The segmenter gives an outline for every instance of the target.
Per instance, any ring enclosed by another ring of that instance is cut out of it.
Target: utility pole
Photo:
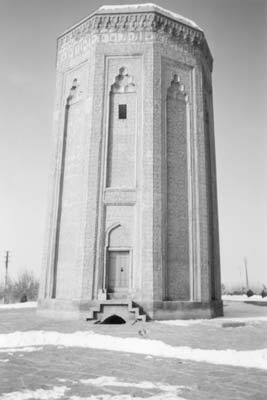
[[[6,251],[5,264],[5,295],[4,302],[7,303],[9,302],[8,295],[8,273],[9,257],[9,251]]]
[[[247,289],[249,289],[249,285],[248,274],[247,262],[247,258],[245,256],[244,261],[245,274],[246,278],[246,285]]]
[[[240,278],[240,282],[242,285],[243,286],[242,282],[243,280],[242,268],[243,267],[239,266],[237,267],[239,272]]]

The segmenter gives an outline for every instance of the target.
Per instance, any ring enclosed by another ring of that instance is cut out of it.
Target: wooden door
[[[129,284],[129,251],[108,251],[107,279],[108,293],[123,293],[128,292]]]

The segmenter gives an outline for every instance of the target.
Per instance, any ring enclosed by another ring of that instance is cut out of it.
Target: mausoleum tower
[[[56,90],[54,113],[53,150],[49,203],[41,285],[38,310],[41,314],[61,318],[83,318],[103,320],[118,318],[128,320],[148,317],[152,319],[207,318],[222,315],[215,156],[212,90],[212,57],[203,32],[195,23],[181,16],[150,3],[141,5],[103,6],[61,35],[58,40]]]

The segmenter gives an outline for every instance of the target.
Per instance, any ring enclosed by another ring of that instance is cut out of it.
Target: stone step
[[[126,321],[141,321],[146,322],[146,315],[142,313],[140,309],[137,304],[132,302],[131,300],[119,299],[113,299],[111,300],[102,300],[96,305],[90,308],[86,317],[87,320],[95,320],[101,322],[113,315],[116,315],[122,318]],[[116,305],[118,309],[116,313]]]

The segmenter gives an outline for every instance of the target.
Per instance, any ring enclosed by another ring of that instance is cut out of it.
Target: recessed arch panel
[[[136,86],[131,75],[125,67],[121,67],[115,81],[111,86],[109,97],[109,116],[108,139],[107,177],[106,187],[119,188],[125,187],[130,188],[135,188],[136,148],[137,111]]]
[[[167,295],[169,300],[190,300],[190,271],[189,242],[188,177],[187,142],[187,97],[183,87],[178,76],[175,74],[167,93],[167,200]]]

